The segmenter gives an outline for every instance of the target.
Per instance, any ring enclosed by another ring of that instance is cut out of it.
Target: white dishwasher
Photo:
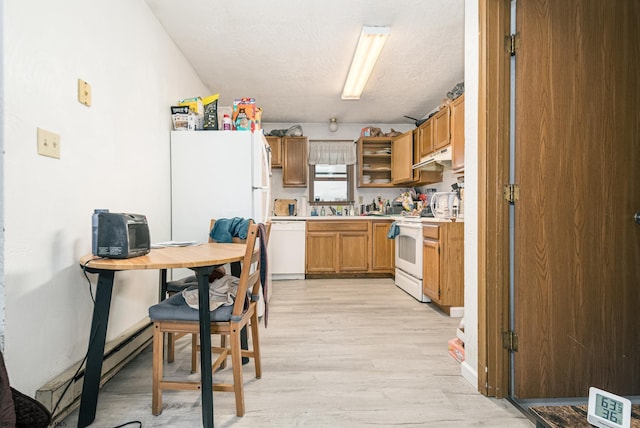
[[[284,279],[305,279],[305,253],[306,249],[305,234],[305,226],[306,222],[303,220],[281,221],[272,219],[271,229],[269,238],[268,247],[269,266],[271,274],[273,280]]]

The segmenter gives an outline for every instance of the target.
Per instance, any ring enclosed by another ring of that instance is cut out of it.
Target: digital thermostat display
[[[605,428],[630,428],[631,407],[631,403],[628,399],[591,386],[589,393],[588,416],[588,422],[598,427]]]

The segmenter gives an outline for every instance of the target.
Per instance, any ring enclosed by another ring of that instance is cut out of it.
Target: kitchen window
[[[356,159],[355,142],[348,140],[310,140],[309,153],[309,200],[311,204],[322,205],[351,203],[354,201],[355,163]]]

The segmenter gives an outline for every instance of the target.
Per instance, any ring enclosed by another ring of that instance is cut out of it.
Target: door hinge
[[[518,350],[518,335],[514,332],[510,330],[508,331],[503,332],[502,337],[503,335],[503,348],[508,350],[510,351],[517,352]]]
[[[515,201],[519,200],[519,185],[515,184],[508,184],[504,186],[503,191],[504,199],[510,203],[514,205]]]
[[[516,52],[520,47],[520,33],[516,33],[509,35],[505,36],[505,52],[509,54],[511,56],[515,56]]]

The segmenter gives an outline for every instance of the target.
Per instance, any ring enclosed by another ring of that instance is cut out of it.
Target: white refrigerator
[[[208,226],[211,218],[228,218],[235,217],[250,218],[259,223],[265,222],[268,217],[270,204],[270,186],[271,174],[268,144],[262,132],[238,131],[171,131],[171,178],[172,240],[179,241],[195,240],[205,242],[208,238]]]
[[[239,217],[252,219],[257,223],[264,223],[268,219],[270,204],[270,188],[271,174],[269,146],[262,132],[240,131],[171,131],[171,239],[175,241],[192,241],[207,242],[210,219]],[[172,277],[176,279],[193,273],[186,270],[174,270]],[[267,279],[269,290],[271,281]]]

